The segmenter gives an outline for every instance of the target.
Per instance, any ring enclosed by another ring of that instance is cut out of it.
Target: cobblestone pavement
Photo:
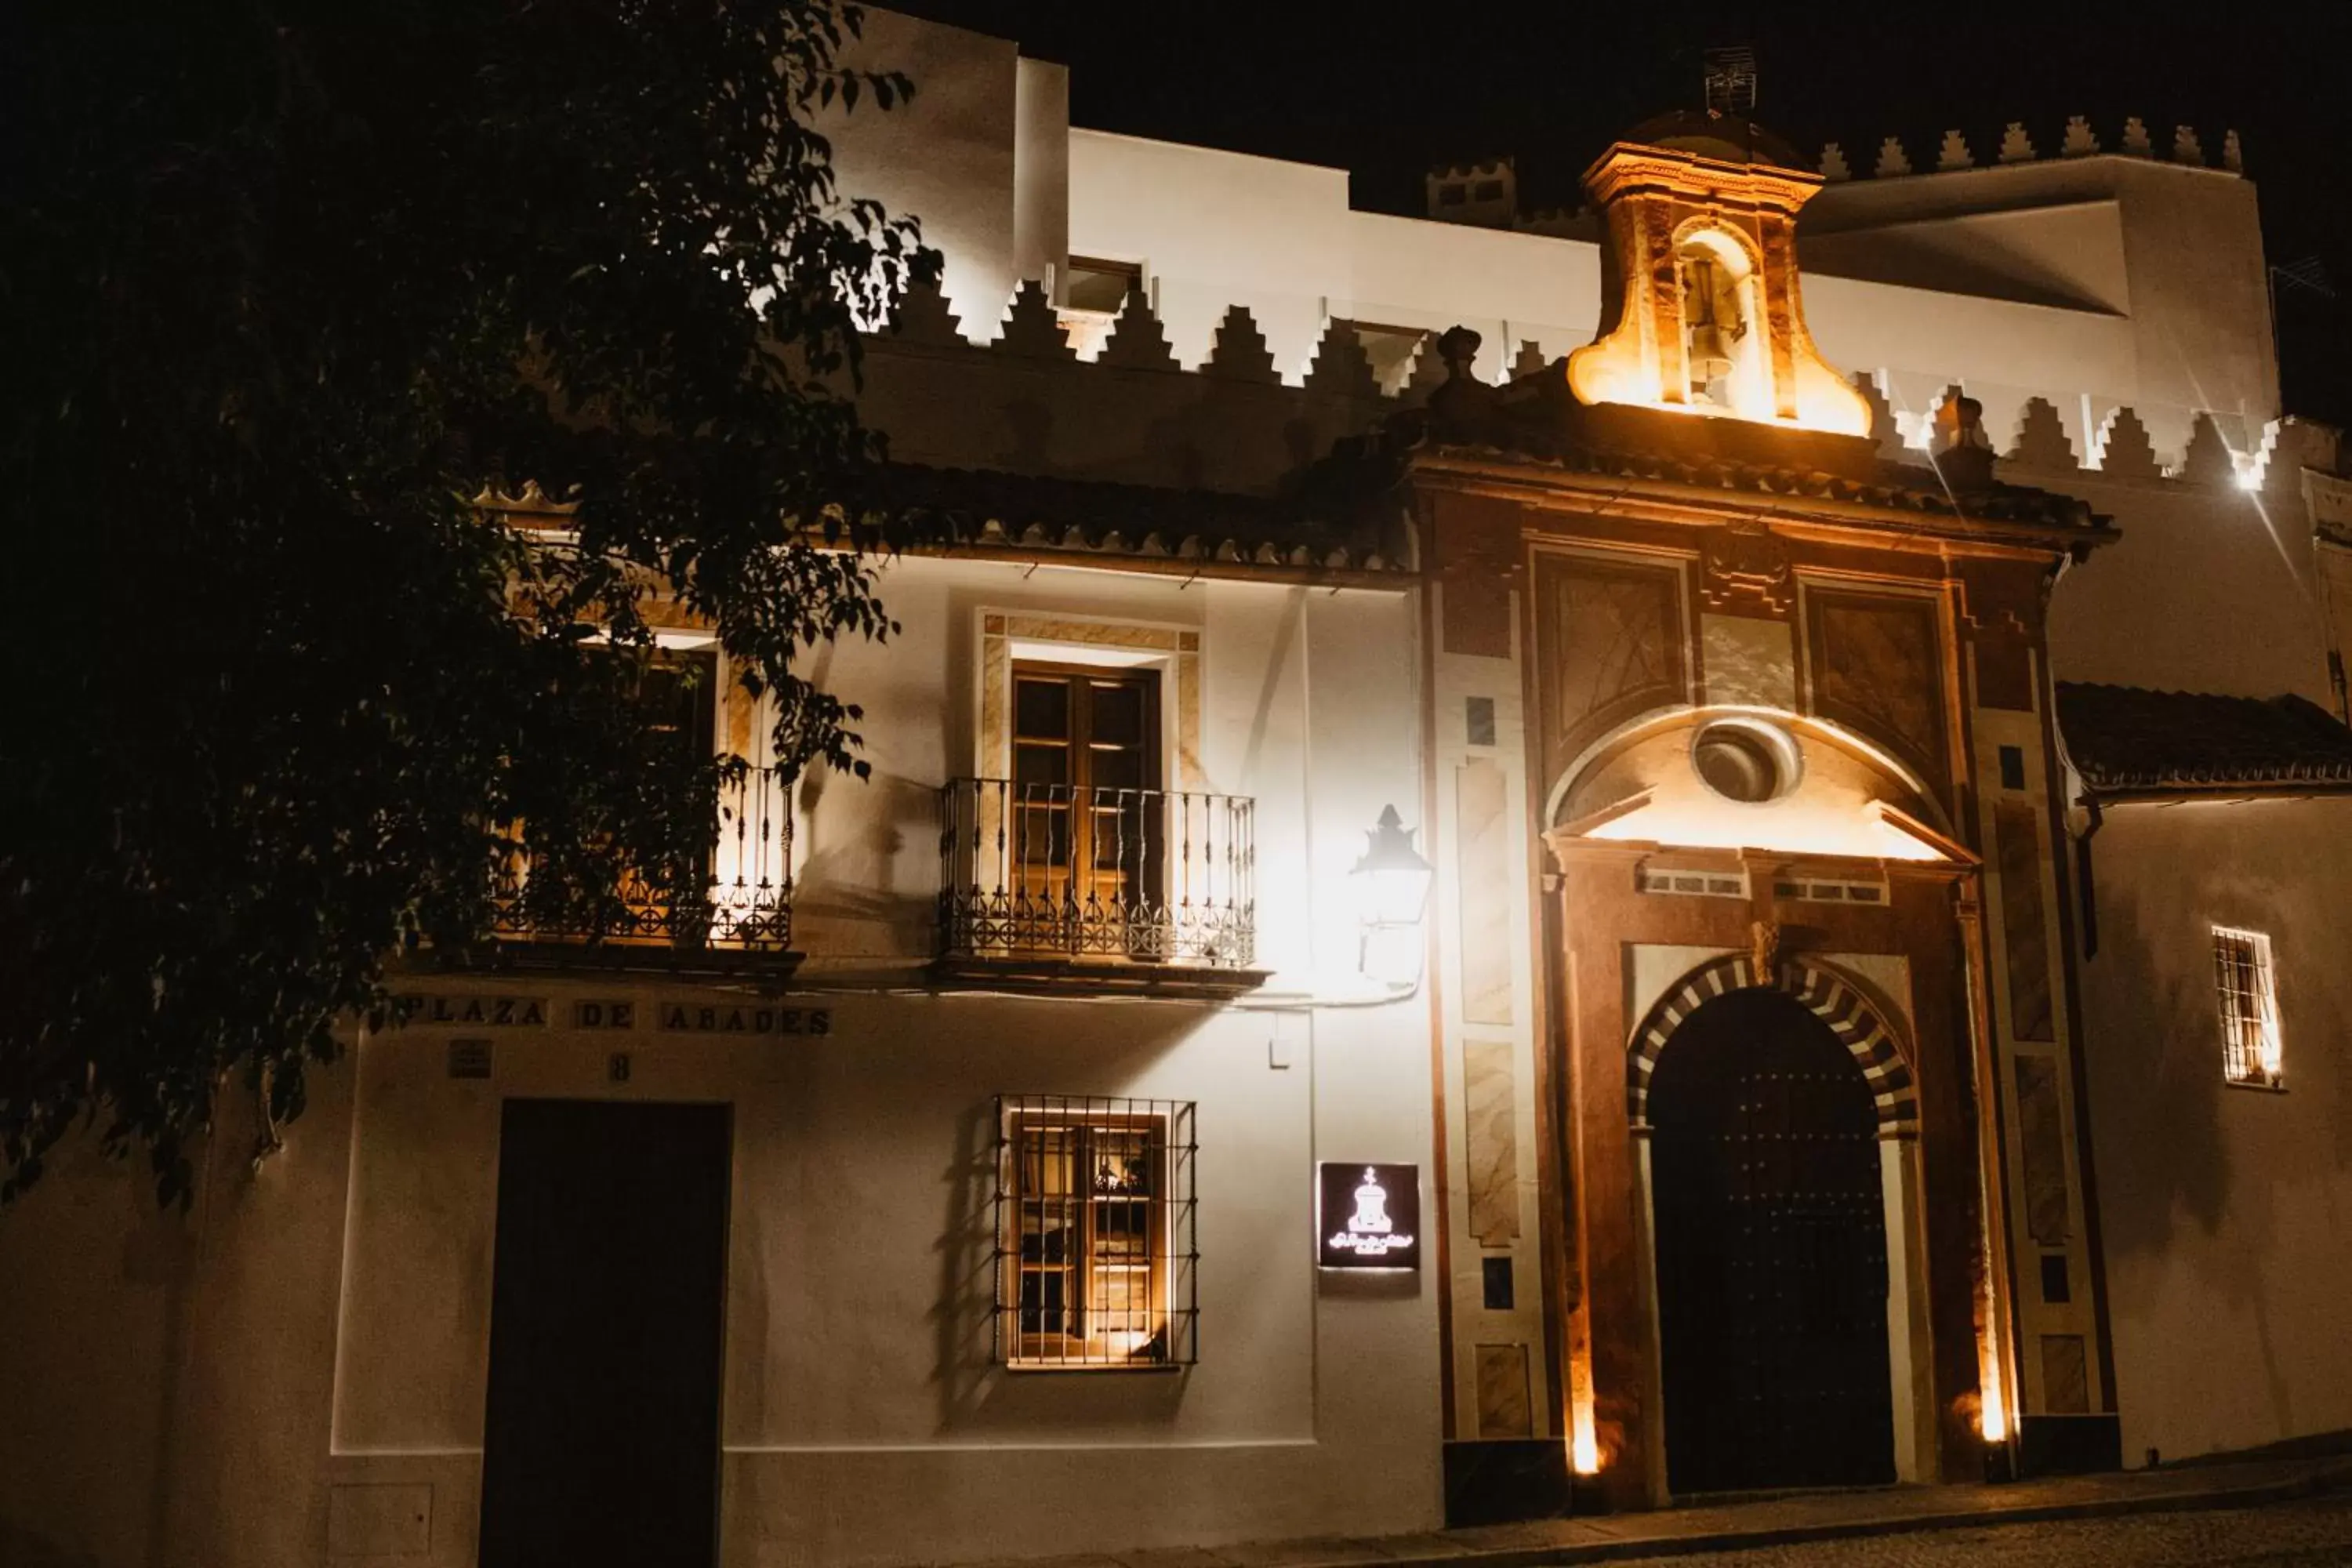
[[[2352,1495],[2340,1494],[2249,1509],[2180,1511],[1925,1531],[1718,1552],[1626,1560],[1621,1568],[1640,1564],[1689,1568],[2309,1568],[2352,1563]]]

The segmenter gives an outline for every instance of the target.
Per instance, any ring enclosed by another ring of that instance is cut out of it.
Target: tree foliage
[[[653,648],[649,606],[661,600],[714,627],[732,679],[772,699],[779,763],[856,768],[856,713],[804,675],[814,644],[889,632],[859,540],[823,520],[856,517],[880,451],[837,389],[856,374],[857,325],[886,313],[918,255],[912,224],[839,194],[814,114],[836,100],[887,109],[908,84],[838,64],[856,13],[803,0],[414,0],[350,8],[293,0],[194,1],[126,26],[68,5],[16,7],[0,49],[0,335],[11,347],[0,455],[18,616],[0,793],[0,1163],[10,1194],[38,1177],[46,1150],[86,1117],[115,1152],[148,1153],[163,1200],[185,1199],[189,1144],[223,1091],[247,1085],[280,1122],[301,1110],[305,1067],[334,1058],[338,1025],[384,1006],[386,961],[410,946],[460,952],[486,929],[490,870],[522,840],[546,886],[610,889],[621,866],[677,865],[710,829],[713,779],[733,763],[677,744],[627,699]],[[487,483],[577,498],[573,537],[520,531],[467,503]]]

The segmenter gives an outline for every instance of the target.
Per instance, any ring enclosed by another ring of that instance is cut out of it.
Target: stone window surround
[[[1160,672],[1162,686],[1161,723],[1162,787],[1191,792],[1203,788],[1200,762],[1201,703],[1201,634],[1196,628],[1162,624],[984,609],[980,613],[980,712],[974,762],[977,777],[1010,778],[1012,766],[1011,712],[1013,662],[1021,658],[1119,668],[1151,668]]]

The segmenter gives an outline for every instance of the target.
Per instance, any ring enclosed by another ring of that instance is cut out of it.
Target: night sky
[[[2038,151],[2053,155],[2068,115],[2085,114],[2105,147],[2116,146],[2126,114],[2141,116],[2160,154],[2168,153],[2175,124],[2193,124],[2216,165],[2225,129],[2240,131],[2248,174],[2260,187],[2269,261],[2283,268],[2316,257],[2336,300],[2282,279],[2277,284],[2287,411],[2352,424],[2352,5],[2338,0],[2288,5],[1919,4],[1771,5],[1642,0],[1402,5],[1307,0],[1135,5],[1006,0],[900,0],[895,8],[1020,41],[1026,54],[1070,65],[1074,124],[1349,168],[1358,207],[1419,214],[1425,167],[1507,153],[1517,155],[1525,206],[1576,205],[1578,174],[1619,133],[1658,111],[1701,103],[1701,51],[1713,45],[1751,44],[1759,58],[1758,120],[1812,156],[1832,139],[1864,176],[1885,135],[1901,135],[1915,166],[1930,166],[1944,130],[1959,128],[1980,162],[1990,162],[2007,121],[2022,121]]]

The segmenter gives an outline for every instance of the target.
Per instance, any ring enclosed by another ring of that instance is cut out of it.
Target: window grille
[[[2281,1038],[2271,942],[2264,933],[2216,926],[2212,931],[2217,995],[2223,1027],[2226,1078],[2233,1084],[2274,1088],[2283,1085]]]
[[[1185,1101],[1106,1097],[1007,1096],[998,1098],[998,1280],[995,1310],[997,1360],[1020,1369],[1154,1368],[1197,1362],[1197,1273],[1194,1104]]]
[[[1844,902],[1866,905],[1883,905],[1888,902],[1885,884],[1867,881],[1808,879],[1775,881],[1774,888],[1776,897],[1795,900]]]
[[[1748,882],[1745,873],[1731,874],[1644,867],[1636,871],[1637,889],[1643,893],[1668,893],[1746,899],[1748,895]]]

